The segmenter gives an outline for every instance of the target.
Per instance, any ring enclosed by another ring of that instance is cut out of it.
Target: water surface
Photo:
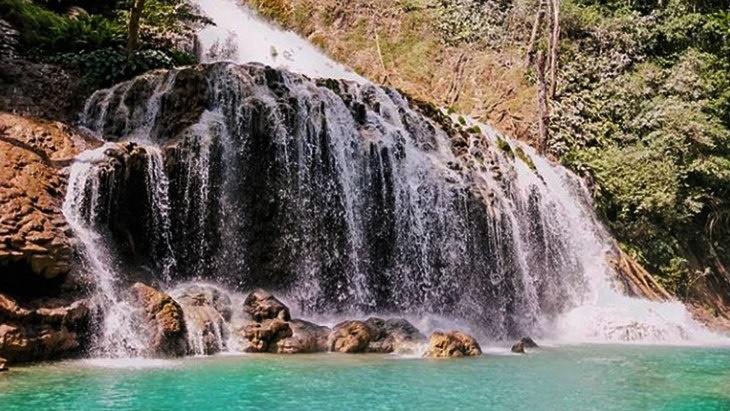
[[[323,354],[292,356],[246,355],[172,360],[76,361],[17,368],[0,376],[0,402],[3,411],[18,410],[491,410],[530,411],[601,410],[730,411],[730,348],[696,348],[586,345],[572,347],[545,348],[524,357],[495,351],[477,359],[433,360],[392,356]]]

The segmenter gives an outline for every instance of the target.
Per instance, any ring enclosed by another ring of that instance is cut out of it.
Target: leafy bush
[[[43,7],[21,0],[0,0],[0,14],[20,31],[20,41],[27,51],[40,56],[44,56],[50,53],[59,53],[102,48],[117,46],[124,43],[126,28],[115,21],[96,15],[80,14],[73,17],[57,14]]]

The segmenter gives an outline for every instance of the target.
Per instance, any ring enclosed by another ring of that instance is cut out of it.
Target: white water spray
[[[349,69],[325,56],[323,52],[293,32],[283,30],[265,21],[247,6],[242,5],[237,0],[193,0],[203,13],[215,22],[215,26],[208,26],[201,31],[198,36],[201,48],[201,62],[230,61],[241,63],[256,62],[306,75],[313,78],[331,78],[344,79],[363,83],[367,81]]]
[[[107,205],[103,204],[99,167],[103,167],[108,159],[105,152],[113,144],[108,144],[99,148],[81,153],[75,160],[71,167],[67,192],[63,206],[63,213],[81,244],[81,248],[86,270],[93,280],[92,306],[102,314],[102,322],[96,343],[97,355],[103,357],[120,358],[140,355],[146,348],[146,343],[139,334],[140,326],[136,322],[140,317],[129,301],[122,296],[116,280],[120,277],[117,271],[117,263],[103,233],[95,223]]]

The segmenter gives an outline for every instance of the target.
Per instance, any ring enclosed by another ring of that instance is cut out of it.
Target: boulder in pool
[[[252,320],[256,322],[260,322],[277,318],[283,321],[291,320],[289,308],[271,294],[263,290],[257,290],[250,293],[245,300],[243,304],[243,311]]]
[[[292,335],[276,342],[276,352],[282,354],[312,353],[319,352],[325,352],[328,348],[327,342],[330,331],[328,327],[319,325],[306,321],[297,319],[293,319],[288,323],[292,333]]]
[[[277,345],[281,340],[294,336],[291,328],[289,322],[283,320],[279,318],[276,318],[259,322],[253,322],[246,325],[243,329],[243,337],[248,340],[249,344],[244,351],[252,353],[277,353],[278,348]]]
[[[187,334],[183,311],[180,305],[170,296],[142,283],[137,283],[132,286],[132,298],[144,312],[150,335],[148,346],[151,355],[165,357],[185,356],[188,351]]]
[[[519,341],[514,344],[511,348],[511,352],[515,353],[524,354],[526,348],[538,348],[538,346],[532,338],[528,337],[524,337]]]
[[[414,351],[415,344],[420,341],[425,341],[425,337],[410,323],[404,319],[389,319],[371,318],[365,321],[347,321],[337,324],[333,329],[329,339],[329,347],[331,351],[345,353],[390,353],[398,351]]]
[[[442,332],[438,331],[431,334],[428,351],[423,356],[434,358],[448,358],[459,357],[478,356],[482,354],[481,348],[475,338],[463,332],[457,331]]]

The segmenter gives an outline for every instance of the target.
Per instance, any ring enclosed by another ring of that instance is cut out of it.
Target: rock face
[[[331,351],[346,353],[389,353],[404,350],[412,350],[415,343],[426,340],[424,336],[411,324],[406,319],[393,319],[385,320],[378,318],[371,318],[365,321],[346,321],[336,325],[329,336],[328,344]]]
[[[55,299],[36,300],[31,304],[21,304],[16,300],[0,293],[0,357],[5,358],[8,362],[12,363],[58,359],[68,357],[79,353],[84,349],[87,342],[87,333],[90,322],[90,311],[85,302],[81,301],[70,303]]]
[[[465,333],[457,331],[451,331],[449,332],[435,332],[430,336],[429,348],[424,356],[435,358],[446,358],[470,356],[478,356],[482,354],[481,348],[476,340],[471,336]]]
[[[22,295],[42,295],[48,293],[48,288],[58,284],[70,270],[73,251],[68,235],[69,229],[61,211],[66,183],[61,171],[76,154],[94,144],[91,140],[67,126],[60,123],[36,120],[0,113],[0,290]]]
[[[141,283],[137,283],[132,286],[134,300],[141,306],[145,313],[150,335],[148,347],[152,355],[161,356],[184,356],[188,351],[186,329],[183,311],[179,304],[170,296]]]
[[[39,117],[67,122],[75,121],[78,110],[82,108],[87,93],[83,88],[79,78],[57,66],[33,62],[17,57],[11,43],[0,41],[0,54],[11,54],[11,57],[0,56],[0,110],[22,115]]]
[[[260,322],[273,319],[279,319],[283,321],[290,321],[290,313],[288,308],[271,294],[262,290],[256,290],[248,295],[244,302],[243,310],[253,321]]]

